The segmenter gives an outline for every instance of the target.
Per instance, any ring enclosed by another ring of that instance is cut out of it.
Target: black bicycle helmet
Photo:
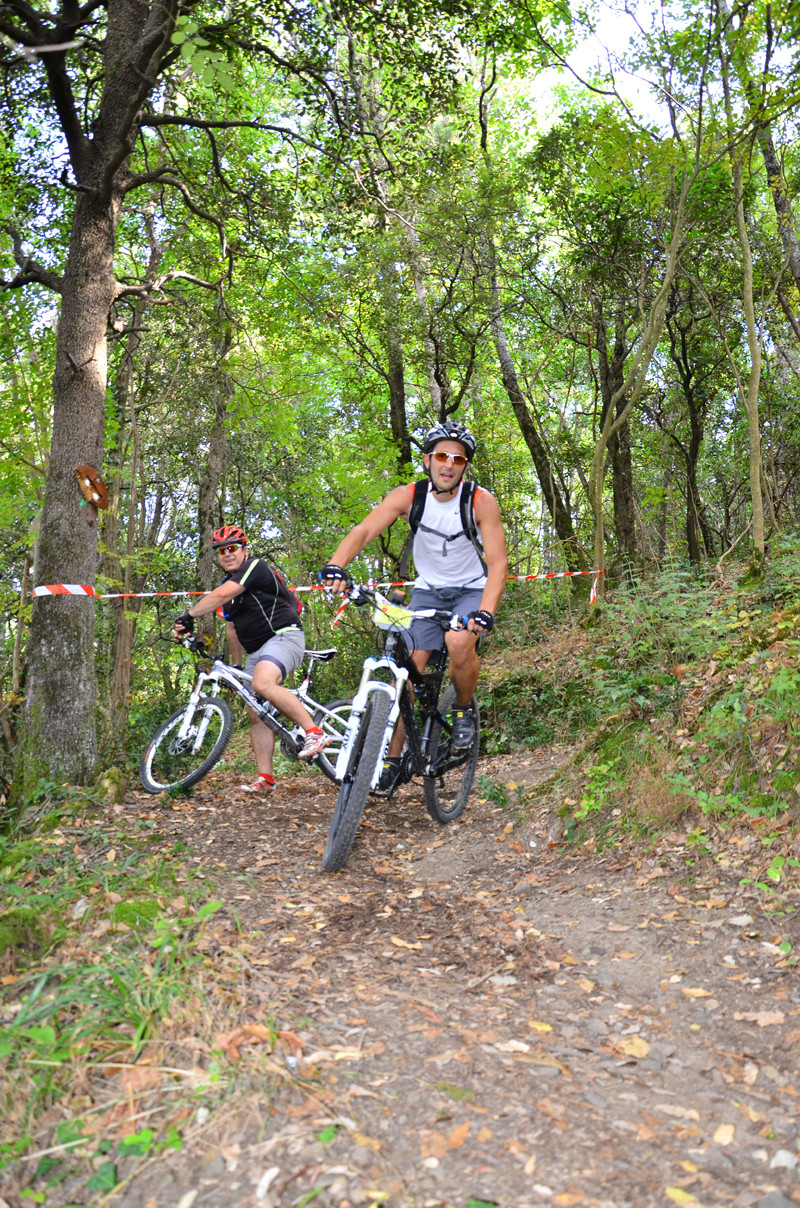
[[[474,436],[463,424],[449,420],[437,422],[427,433],[422,448],[424,454],[430,453],[439,441],[450,440],[460,443],[464,447],[468,462],[473,460],[476,449],[476,441]]]

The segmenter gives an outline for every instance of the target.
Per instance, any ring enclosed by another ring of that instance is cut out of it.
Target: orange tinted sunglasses
[[[441,464],[452,462],[454,467],[459,468],[466,466],[467,462],[466,456],[457,454],[456,455],[440,450],[432,453],[432,458]]]

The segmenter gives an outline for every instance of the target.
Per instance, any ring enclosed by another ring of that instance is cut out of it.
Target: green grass
[[[96,1203],[124,1183],[136,1166],[165,1150],[182,1146],[182,1130],[200,1107],[214,1109],[237,1095],[241,1074],[225,1052],[214,1053],[214,1035],[237,1026],[244,1008],[237,956],[238,934],[229,914],[221,920],[222,895],[207,872],[199,879],[181,862],[183,843],[154,847],[153,820],[128,818],[122,823],[92,816],[97,804],[84,794],[47,789],[14,834],[0,837],[0,1059],[0,1169],[22,1197],[34,1203],[65,1203],[66,1188],[75,1203]],[[249,1088],[260,1085],[268,1096],[272,1075],[254,1059],[248,1068]],[[219,931],[232,933],[224,944],[209,941]]]
[[[571,668],[571,678],[559,677],[560,664],[541,657],[533,688],[540,699],[547,699],[549,675],[552,693],[564,701],[584,694],[594,708],[597,725],[580,758],[547,791],[563,816],[568,838],[579,843],[593,837],[599,846],[621,836],[645,842],[686,815],[718,826],[748,819],[782,820],[794,828],[800,814],[800,608],[787,589],[800,567],[800,555],[792,548],[772,561],[769,579],[754,586],[736,581],[733,567],[724,586],[715,585],[677,564],[654,576],[616,591],[594,618],[591,647]],[[496,701],[515,686],[513,678],[493,687]],[[568,734],[576,715],[567,711],[557,736]]]

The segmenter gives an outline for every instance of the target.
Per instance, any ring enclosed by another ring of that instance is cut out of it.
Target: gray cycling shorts
[[[300,666],[305,650],[306,643],[304,631],[298,627],[291,627],[278,632],[258,649],[247,654],[245,665],[245,671],[252,676],[258,663],[265,660],[278,666],[283,681]]]
[[[463,587],[427,589],[415,587],[412,591],[409,605],[411,609],[435,608],[466,615],[480,608],[484,590]],[[412,622],[410,629],[405,635],[406,643],[410,651],[419,650],[437,651],[443,648],[445,640],[445,632],[435,619],[417,619]]]

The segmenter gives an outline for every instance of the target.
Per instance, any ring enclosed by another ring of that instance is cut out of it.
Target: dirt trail
[[[548,845],[549,817],[518,825],[508,813],[475,795],[463,819],[447,828],[433,826],[413,785],[390,803],[370,804],[346,870],[332,877],[318,863],[334,798],[322,778],[289,777],[263,805],[236,796],[221,773],[184,806],[136,805],[155,812],[165,841],[186,840],[191,864],[225,869],[246,945],[239,963],[251,1010],[242,1025],[272,1018],[286,1033],[271,1055],[277,1082],[272,1098],[246,1089],[247,1068],[258,1049],[257,1034],[244,1031],[220,1039],[232,1056],[240,1052],[243,1081],[229,1107],[189,1129],[184,1149],[147,1166],[111,1203],[133,1208],[280,1208],[312,1202],[315,1208],[529,1206],[549,1205],[646,1208],[672,1204],[778,1208],[799,1204],[800,982],[779,944],[800,945],[796,915],[766,916],[758,910],[758,893],[738,884],[762,845],[750,831],[720,839],[715,858],[689,868],[695,850],[674,836],[645,858]],[[566,752],[555,749],[482,763],[481,773],[498,781],[534,782],[556,767]],[[215,945],[235,943],[230,913],[217,929]]]

